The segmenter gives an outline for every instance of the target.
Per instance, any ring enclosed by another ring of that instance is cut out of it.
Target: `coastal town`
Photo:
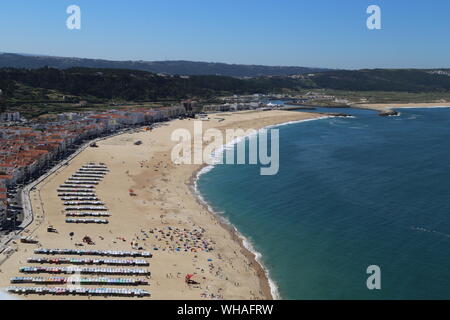
[[[167,140],[173,127],[191,127],[194,119],[202,120],[206,126],[227,128],[243,122],[246,126],[257,127],[294,120],[319,117],[321,113],[307,113],[316,109],[308,104],[326,100],[328,106],[338,108],[344,103],[334,96],[316,92],[309,92],[301,95],[271,94],[238,95],[218,97],[209,102],[186,99],[170,106],[154,106],[131,104],[127,106],[111,106],[109,110],[58,113],[30,119],[16,111],[0,114],[0,193],[1,197],[0,228],[0,278],[9,283],[8,292],[15,295],[42,296],[143,298],[144,297],[177,298],[176,291],[150,291],[150,279],[154,283],[168,282],[192,298],[211,299],[237,298],[270,299],[277,295],[267,284],[267,275],[248,248],[244,248],[238,235],[231,233],[212,216],[203,217],[203,209],[197,199],[190,196],[191,183],[184,180],[168,183],[179,176],[190,177],[197,168],[173,168],[167,158],[167,149],[173,144]],[[151,176],[159,178],[143,183],[112,184],[136,176],[129,173],[137,164],[136,170],[145,170],[138,177]],[[116,257],[152,257],[151,251],[159,253],[152,268],[157,271],[155,275],[146,269],[130,267],[150,266],[145,260],[120,259]],[[248,286],[242,286],[243,278],[230,278],[231,271],[239,269],[247,275]],[[135,150],[131,161],[126,152],[104,149],[111,143],[125,149]],[[134,224],[127,214],[136,214],[135,222],[160,216],[160,222]],[[179,255],[175,260],[184,261],[184,268],[170,268],[163,262],[172,260]],[[172,196],[166,199],[160,192],[167,185]],[[124,202],[115,197],[125,191],[130,198]],[[243,251],[246,257],[236,261],[237,251]],[[152,214],[140,215],[151,208],[158,211]],[[73,281],[73,273],[87,276]],[[166,151],[155,153],[162,142]],[[82,246],[99,250],[86,253]],[[150,195],[142,195],[145,189],[152,190]],[[185,287],[179,287],[185,274]],[[186,211],[186,202],[194,209]],[[59,277],[43,277],[46,273]],[[29,247],[36,247],[32,256]],[[224,287],[228,287],[228,294],[224,295]],[[139,210],[132,204],[138,201]],[[299,109],[306,112],[288,112]],[[87,257],[98,255],[104,258]],[[134,287],[126,290],[123,286]]]
[[[21,217],[20,194],[20,188],[43,174],[50,168],[75,151],[82,142],[95,139],[99,137],[113,134],[125,128],[148,125],[186,115],[186,109],[182,106],[155,109],[141,108],[135,108],[128,110],[111,110],[107,112],[92,112],[59,114],[55,121],[43,122],[24,121],[18,112],[1,114],[0,141],[0,225],[5,229],[16,227],[20,222]]]
[[[264,270],[252,252],[245,247],[239,235],[232,231],[204,206],[195,195],[193,180],[201,166],[174,165],[170,160],[170,153],[175,143],[170,138],[172,132],[180,128],[193,130],[194,118],[200,118],[206,128],[227,128],[244,125],[250,128],[259,128],[269,125],[319,116],[301,112],[292,112],[259,106],[235,112],[203,112],[194,101],[183,101],[179,106],[146,108],[137,106],[113,109],[107,111],[59,114],[48,121],[23,119],[20,114],[4,115],[8,121],[2,123],[2,146],[3,222],[0,240],[0,285],[3,291],[27,299],[51,298],[56,295],[62,298],[90,298],[213,299],[271,299],[273,295]]]

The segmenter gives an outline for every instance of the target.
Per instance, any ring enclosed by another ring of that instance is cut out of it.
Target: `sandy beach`
[[[393,103],[387,104],[357,104],[352,107],[354,107],[370,109],[383,112],[388,111],[399,108],[420,108],[437,107],[441,107],[450,106],[450,102],[436,102],[434,103],[409,103],[397,104]]]
[[[245,249],[239,237],[201,204],[193,192],[192,181],[203,165],[174,165],[171,160],[171,151],[176,142],[170,141],[171,134],[175,129],[182,128],[193,131],[193,120],[174,120],[151,131],[144,131],[112,137],[98,143],[99,148],[87,148],[62,168],[38,185],[31,193],[31,197],[35,221],[21,234],[33,237],[39,241],[39,245],[18,243],[11,244],[11,249],[0,256],[0,289],[10,286],[10,277],[27,276],[19,273],[19,267],[28,266],[27,258],[35,257],[33,250],[39,247],[50,248],[75,249],[85,236],[90,237],[96,245],[84,244],[83,249],[135,251],[138,246],[153,254],[148,268],[151,272],[148,285],[138,287],[151,293],[150,299],[272,299],[269,283],[264,271],[251,252]],[[90,162],[105,163],[110,171],[96,189],[97,195],[105,204],[112,215],[107,225],[78,225],[65,223],[64,205],[55,190],[82,166]],[[270,125],[319,117],[317,114],[284,111],[248,112],[212,114],[209,121],[203,121],[203,129],[214,128],[224,130],[228,128],[257,129]],[[17,297],[21,299],[55,299],[53,296],[42,296],[30,295]],[[192,274],[199,285],[186,285],[185,274]],[[88,299],[88,297],[61,297],[57,299]],[[51,225],[59,233],[49,233],[46,228]],[[93,297],[89,299],[105,299],[101,297]],[[141,140],[141,145],[134,144]],[[68,236],[73,231],[74,237]],[[52,275],[35,275],[48,277]]]

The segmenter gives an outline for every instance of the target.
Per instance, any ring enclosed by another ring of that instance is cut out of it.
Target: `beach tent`
[[[192,274],[187,274],[185,278],[185,282],[188,284],[199,284],[199,283],[191,279],[195,276]]]

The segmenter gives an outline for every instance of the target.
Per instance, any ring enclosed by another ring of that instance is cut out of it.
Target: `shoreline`
[[[247,240],[246,237],[241,234],[235,226],[224,217],[220,216],[220,214],[214,211],[208,202],[203,197],[197,187],[197,182],[201,175],[205,173],[201,171],[210,165],[205,164],[199,169],[194,171],[190,180],[190,185],[192,194],[199,204],[214,217],[224,230],[228,232],[233,240],[237,242],[241,247],[242,253],[251,261],[251,265],[255,270],[259,279],[262,292],[267,300],[275,300],[280,299],[278,295],[274,294],[271,284],[272,281],[267,270],[258,258],[259,253],[255,250],[253,250],[246,245]]]
[[[264,294],[268,300],[281,300],[278,285],[270,276],[270,271],[264,264],[262,260],[262,254],[256,250],[250,240],[240,232],[238,228],[225,217],[215,211],[210,204],[203,196],[198,188],[198,181],[204,173],[205,174],[214,169],[217,164],[203,164],[200,168],[194,171],[190,179],[190,184],[193,195],[202,206],[214,216],[224,229],[230,232],[234,240],[238,242],[241,246],[244,254],[254,263],[253,267],[256,269]],[[320,117],[308,119],[289,121],[281,123],[268,125],[259,129],[259,130],[279,127],[293,124],[332,118],[333,116],[326,115]],[[219,147],[219,152],[221,158],[225,150],[230,146],[234,146],[243,140],[251,138],[252,134],[250,134],[236,139]]]
[[[352,108],[372,110],[382,112],[387,112],[397,110],[405,109],[424,108],[443,108],[450,107],[450,102],[437,102],[435,103],[402,103],[394,104],[396,103],[376,104],[355,104],[351,106]]]
[[[174,226],[189,228],[199,226],[206,229],[206,236],[217,244],[210,253],[198,252],[198,259],[188,252],[178,253],[160,248],[156,255],[152,269],[152,283],[150,289],[153,299],[169,300],[186,299],[199,299],[203,290],[216,294],[218,287],[223,288],[224,299],[274,299],[273,288],[268,272],[260,261],[257,252],[251,248],[251,244],[232,224],[227,223],[209,208],[207,202],[202,203],[195,191],[195,182],[201,171],[208,165],[180,166],[173,165],[167,155],[174,144],[169,141],[170,132],[179,127],[189,128],[193,121],[178,120],[149,132],[126,133],[106,139],[99,144],[101,150],[87,148],[70,161],[69,165],[59,169],[49,177],[31,193],[34,214],[41,218],[28,227],[27,236],[36,236],[43,247],[55,247],[70,248],[74,243],[67,238],[68,231],[74,231],[79,236],[88,235],[95,239],[106,238],[96,241],[99,249],[129,250],[129,243],[119,243],[115,240],[117,236],[133,239],[141,230],[155,227]],[[61,216],[62,205],[55,193],[55,187],[64,181],[79,165],[91,161],[105,161],[111,168],[111,174],[106,177],[105,183],[98,187],[99,197],[110,207],[113,216],[108,227],[104,228],[93,226],[67,226]],[[211,119],[205,126],[212,126],[224,130],[228,128],[266,128],[294,122],[301,122],[324,118],[317,114],[300,113],[284,111],[227,113],[225,123]],[[17,270],[30,255],[30,246],[17,243],[12,245],[14,252],[5,262],[0,273],[0,287],[7,287],[10,278],[19,275]],[[177,272],[182,274],[191,273],[200,267],[205,269],[204,289],[193,289],[188,287],[175,276]],[[214,258],[215,270],[219,267],[220,275],[209,273],[206,258]],[[44,226],[50,223],[56,227],[61,234],[55,235],[46,233]],[[130,198],[127,191],[132,188],[138,193],[138,197]],[[46,299],[51,297],[28,296],[24,299]],[[135,146],[133,142],[142,139],[144,147]],[[151,251],[155,244],[143,245]],[[160,189],[165,190],[169,193],[162,193]],[[146,163],[141,164],[144,158]]]

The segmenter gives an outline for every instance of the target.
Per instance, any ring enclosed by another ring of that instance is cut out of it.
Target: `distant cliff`
[[[296,67],[273,66],[251,65],[183,61],[114,61],[95,59],[89,59],[47,56],[38,56],[8,53],[0,53],[0,67],[23,68],[38,69],[46,66],[59,69],[66,69],[76,67],[140,70],[155,73],[162,73],[172,75],[216,75],[236,77],[284,76],[306,74],[324,71],[329,69],[318,68]]]

